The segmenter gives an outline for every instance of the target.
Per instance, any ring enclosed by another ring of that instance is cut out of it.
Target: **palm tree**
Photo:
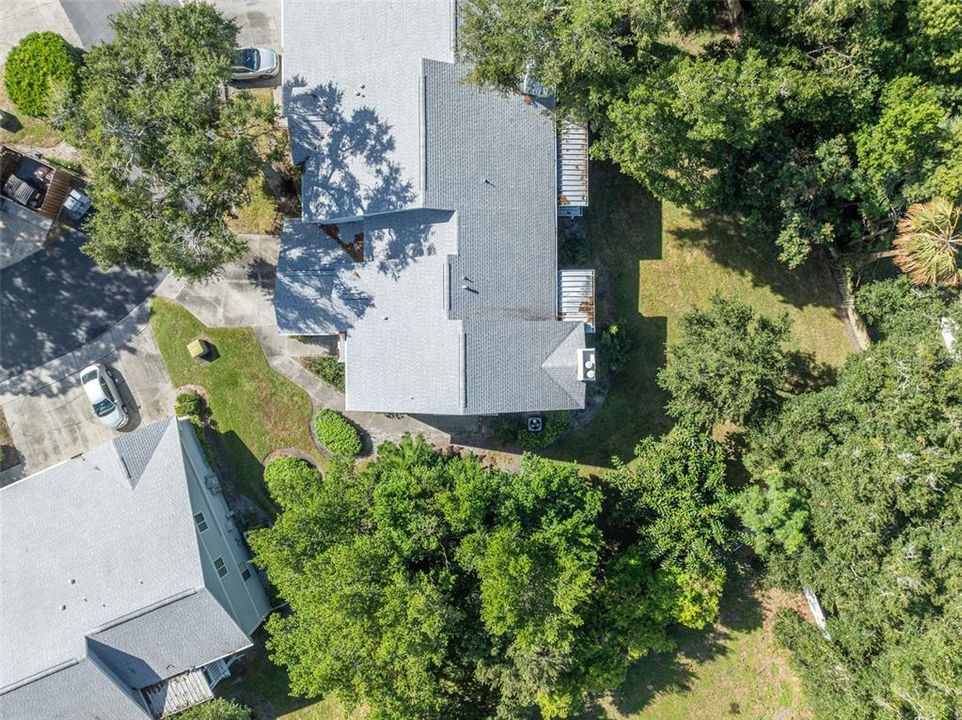
[[[928,202],[913,204],[899,222],[892,255],[895,263],[916,284],[955,286],[962,284],[962,270],[959,266],[957,255],[962,244],[959,221],[962,208],[954,206],[951,201],[943,198],[936,198]]]

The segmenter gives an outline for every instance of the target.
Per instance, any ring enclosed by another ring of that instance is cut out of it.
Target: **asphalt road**
[[[100,270],[93,260],[79,251],[85,237],[78,233],[70,233],[55,243],[50,249],[38,252],[0,271],[0,381],[48,362],[87,343],[112,327],[152,293],[162,277],[158,275],[123,269]]]

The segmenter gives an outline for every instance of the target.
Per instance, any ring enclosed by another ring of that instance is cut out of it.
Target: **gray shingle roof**
[[[204,589],[189,593],[88,636],[88,649],[96,653],[122,681],[133,687],[142,688],[191,669],[198,665],[229,655],[251,644],[249,639],[212,595]]]
[[[123,687],[96,658],[85,658],[71,663],[55,672],[51,672],[21,687],[8,691],[0,691],[0,717],[4,720],[153,720],[136,693]]]
[[[447,0],[400,2],[389,0],[314,2],[284,0],[285,96],[295,161],[304,161],[303,220],[287,223],[282,239],[275,307],[280,332],[291,334],[345,334],[346,406],[351,410],[449,414],[476,414],[584,407],[584,387],[576,378],[576,349],[584,346],[584,327],[558,321],[556,133],[544,101],[480,89],[464,84],[466,68],[453,63],[454,3]],[[361,224],[369,252],[365,262],[354,263],[308,220],[338,222],[364,214]],[[559,348],[571,356],[543,366]]]
[[[217,659],[251,644],[244,632],[207,590],[189,494],[189,482],[179,422],[169,419],[138,429],[79,456],[0,489],[0,680],[0,717],[7,718],[143,718],[138,694],[130,689]]]

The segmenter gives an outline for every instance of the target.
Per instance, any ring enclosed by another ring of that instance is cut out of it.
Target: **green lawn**
[[[270,368],[252,330],[248,328],[209,328],[178,304],[163,298],[154,298],[151,307],[151,323],[166,367],[175,387],[192,383],[204,387],[209,395],[211,414],[225,458],[241,491],[269,513],[273,508],[262,481],[262,460],[276,449],[295,447],[317,458],[317,452],[310,433],[312,406],[309,396],[300,388]],[[187,351],[186,344],[199,335],[208,338],[216,348],[218,358],[209,364],[196,363]]]
[[[599,274],[598,293],[599,324],[614,321],[629,331],[633,339],[632,356],[611,387],[603,406],[591,422],[552,447],[548,455],[593,466],[609,466],[612,455],[628,459],[639,438],[664,433],[671,425],[663,410],[666,398],[656,383],[656,374],[664,364],[666,342],[671,342],[682,315],[693,307],[703,306],[715,291],[735,295],[766,313],[788,312],[793,321],[793,345],[821,366],[823,372],[840,366],[853,347],[835,307],[834,293],[826,267],[814,260],[793,271],[779,262],[773,243],[746,239],[734,222],[696,216],[685,210],[658,202],[640,186],[607,164],[593,163],[591,205],[583,220]]]
[[[799,682],[789,669],[787,653],[777,647],[771,631],[774,610],[779,606],[791,603],[791,598],[779,592],[759,588],[752,573],[744,569],[730,580],[721,604],[721,619],[715,626],[706,631],[678,633],[679,653],[654,655],[637,662],[629,671],[626,681],[619,690],[597,700],[582,716],[583,720],[713,720],[735,716],[741,720],[809,720],[812,714],[806,707]]]

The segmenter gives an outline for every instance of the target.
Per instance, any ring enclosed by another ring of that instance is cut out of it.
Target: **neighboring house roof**
[[[145,716],[140,688],[251,646],[249,638],[217,597],[224,589],[211,586],[199,545],[189,490],[195,470],[186,457],[188,443],[195,443],[189,423],[168,419],[125,434],[82,455],[0,489],[0,638],[0,717],[8,720],[61,716],[58,709],[34,714],[29,707],[58,708],[66,702],[63,718],[124,718]]]
[[[301,221],[287,221],[282,236],[275,307],[279,330],[286,334],[345,334],[346,408],[352,410],[448,414],[477,414],[583,408],[585,386],[576,379],[577,349],[586,343],[583,323],[558,321],[557,214],[557,138],[545,99],[482,90],[464,83],[467,68],[454,62],[455,4],[450,0],[403,2],[397,0],[347,1],[284,0],[285,108],[290,122],[294,162],[304,162]],[[545,362],[562,344],[570,351],[571,361]]]

